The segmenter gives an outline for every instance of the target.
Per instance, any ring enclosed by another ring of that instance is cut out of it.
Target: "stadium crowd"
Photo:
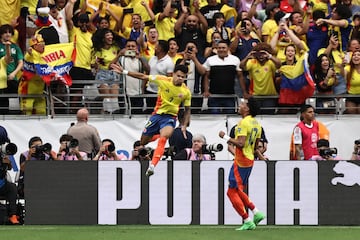
[[[20,107],[23,114],[46,114],[46,99],[35,94],[42,94],[46,85],[51,85],[51,90],[57,93],[66,93],[64,86],[70,88],[71,104],[78,109],[81,105],[80,97],[84,86],[96,84],[98,100],[102,101],[102,113],[117,113],[121,107],[120,95],[130,97],[131,105],[136,108],[138,113],[155,105],[155,98],[147,96],[145,100],[137,95],[158,93],[156,87],[132,77],[119,74],[110,67],[112,63],[119,63],[124,69],[152,75],[157,74],[171,76],[176,64],[186,64],[189,69],[186,83],[193,94],[192,106],[203,110],[210,109],[210,113],[227,113],[236,105],[234,96],[247,98],[252,95],[261,98],[262,113],[293,113],[292,109],[300,107],[309,97],[317,96],[316,107],[324,113],[335,113],[335,105],[341,98],[346,100],[346,113],[357,114],[360,110],[358,94],[360,93],[360,8],[358,0],[253,0],[224,1],[210,0],[172,1],[130,0],[126,1],[76,0],[27,0],[7,1],[3,11],[10,13],[0,19],[0,51],[1,63],[0,94],[7,94],[1,98],[1,114],[7,114],[9,105],[15,98],[9,94],[20,94]],[[10,57],[5,56],[10,51]]]

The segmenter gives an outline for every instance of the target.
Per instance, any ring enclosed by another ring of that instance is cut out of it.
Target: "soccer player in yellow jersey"
[[[150,176],[154,173],[154,169],[164,152],[166,142],[172,134],[176,125],[176,119],[181,103],[185,107],[184,116],[184,123],[181,129],[186,140],[186,127],[188,125],[190,118],[191,92],[185,84],[184,81],[186,78],[188,71],[188,67],[184,65],[179,65],[175,66],[173,76],[169,77],[161,75],[147,75],[136,72],[130,72],[124,69],[118,64],[112,64],[111,67],[116,72],[146,81],[152,82],[158,85],[158,98],[152,115],[146,124],[141,137],[141,145],[145,145],[148,143],[157,139],[158,134],[161,134],[150,165],[146,172],[146,176]]]
[[[234,163],[229,174],[229,186],[227,194],[235,209],[244,220],[244,224],[236,230],[251,230],[255,229],[257,224],[265,218],[265,214],[259,211],[251,201],[248,196],[244,191],[248,181],[254,162],[254,152],[261,137],[261,126],[255,118],[259,110],[257,103],[254,98],[250,97],[247,101],[246,99],[239,105],[238,113],[242,116],[242,120],[237,125],[235,129],[235,138],[231,138],[222,131],[219,132],[219,136],[236,147]],[[250,209],[254,214],[254,220],[250,219],[245,207]]]

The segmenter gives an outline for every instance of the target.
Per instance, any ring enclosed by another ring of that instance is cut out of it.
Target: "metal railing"
[[[120,86],[120,94],[103,94],[99,92],[98,87],[102,82],[93,80],[73,80],[73,84],[77,86],[81,86],[80,88],[63,86],[58,90],[52,86],[47,86],[42,94],[21,95],[19,94],[0,94],[0,102],[5,98],[21,100],[20,104],[12,100],[8,109],[3,109],[6,107],[0,107],[0,111],[4,114],[4,112],[8,112],[7,114],[20,116],[25,114],[24,106],[21,102],[22,99],[31,98],[46,98],[46,116],[52,117],[73,114],[81,107],[87,107],[91,114],[95,114],[103,116],[107,115],[122,116],[131,116],[135,114],[147,114],[152,112],[154,106],[149,106],[145,104],[146,100],[152,98],[157,98],[157,94],[143,94],[131,96],[125,94],[124,86]],[[313,105],[319,114],[328,114],[341,115],[345,113],[346,109],[346,99],[358,97],[358,95],[341,94],[343,95],[316,95],[307,99],[306,103]],[[289,106],[276,104],[268,106],[265,104],[262,108],[263,114],[277,114],[298,113],[300,106]],[[205,114],[211,114],[215,107],[207,106],[203,103],[204,97],[199,94],[192,95],[192,113]],[[224,98],[233,99],[235,103],[234,107],[229,107],[215,108],[228,113],[236,114],[238,105],[240,98],[234,94],[229,95],[217,94],[213,94],[210,98]],[[118,104],[116,111],[108,112],[104,110],[104,104],[111,104],[103,100],[110,97],[117,98],[116,104]],[[278,96],[253,96],[260,101],[267,103],[270,101],[277,102]],[[133,105],[134,100],[138,102],[138,105]],[[321,106],[319,103],[320,101],[324,102]]]

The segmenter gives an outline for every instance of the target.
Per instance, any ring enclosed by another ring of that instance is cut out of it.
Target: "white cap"
[[[38,15],[42,15],[45,16],[49,14],[50,10],[50,8],[48,7],[44,7],[40,8],[37,8],[37,11]]]
[[[281,18],[281,20],[284,20],[289,18],[291,14],[292,13],[286,13],[284,17]]]

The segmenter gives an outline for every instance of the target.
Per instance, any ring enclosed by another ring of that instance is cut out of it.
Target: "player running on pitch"
[[[185,109],[184,114],[184,123],[181,129],[186,139],[186,128],[190,120],[191,92],[185,84],[184,81],[186,78],[188,71],[188,67],[184,65],[176,65],[174,69],[173,77],[169,77],[160,75],[147,75],[137,72],[130,72],[124,69],[118,64],[112,64],[111,68],[115,71],[121,74],[128,75],[135,78],[157,84],[159,88],[157,102],[151,117],[145,125],[140,141],[142,146],[159,138],[158,143],[153,155],[151,163],[146,172],[146,176],[150,176],[154,174],[154,169],[164,152],[166,142],[172,134],[176,125],[176,118],[180,107],[183,103]]]

